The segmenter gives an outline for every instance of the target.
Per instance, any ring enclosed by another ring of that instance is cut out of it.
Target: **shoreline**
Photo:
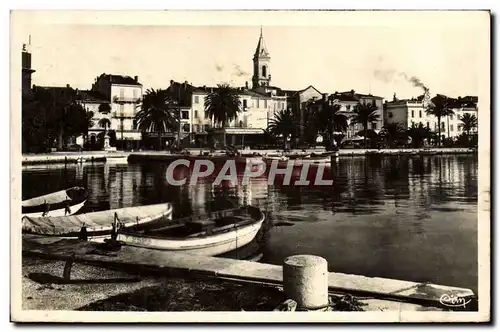
[[[74,240],[66,240],[56,241],[42,237],[24,235],[23,240],[23,276],[27,277],[24,263],[25,259],[58,262],[59,268],[49,270],[51,279],[67,285],[69,280],[82,279],[81,268],[74,269],[73,277],[67,279],[61,278],[63,265],[71,255],[75,266],[92,266],[130,274],[141,275],[148,279],[162,277],[181,279],[185,282],[189,280],[207,280],[207,282],[226,282],[241,284],[247,287],[277,287],[282,290],[283,284],[283,274],[281,266],[256,262],[217,257],[193,256],[183,253],[166,252],[148,249],[125,246],[111,254],[98,253],[96,244]],[[462,299],[471,299],[466,304],[477,299],[473,291],[465,288],[392,279],[328,272],[328,293],[332,296],[344,296],[359,297],[360,302],[367,304],[366,310],[379,310],[381,306],[391,310],[423,310],[458,310],[473,311],[477,309],[475,302],[464,308],[455,308],[442,302],[443,297],[452,295]],[[101,279],[104,274],[96,272],[96,268],[90,268],[87,279]],[[69,301],[61,293],[62,301]],[[98,296],[95,301],[102,300],[104,296]],[[23,279],[23,284],[32,281]],[[122,294],[128,289],[121,289]],[[156,286],[149,284],[143,286]]]
[[[182,157],[182,155],[175,155],[165,151],[105,151],[91,151],[87,152],[58,152],[43,154],[28,154],[22,155],[22,165],[65,164],[96,163],[113,163],[117,162],[126,164],[131,158],[135,161],[151,162],[156,161],[167,161],[177,156]],[[419,156],[430,155],[454,155],[477,154],[477,149],[467,148],[423,148],[415,149],[397,148],[395,149],[340,149],[337,153],[337,157],[368,156],[376,155],[381,156],[398,156],[415,155]],[[241,158],[255,158],[267,154],[279,153],[282,150],[241,150]],[[321,149],[310,149],[302,150],[296,149],[289,152],[298,154],[307,153],[320,153],[325,151]],[[209,151],[205,149],[186,149],[193,156],[198,156],[201,151]],[[212,157],[207,156],[206,159],[212,159]],[[215,158],[220,159],[221,155]]]

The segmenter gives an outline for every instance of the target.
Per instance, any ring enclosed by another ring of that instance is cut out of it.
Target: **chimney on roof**
[[[137,84],[138,80],[138,76],[136,76],[138,75],[134,76],[134,79]]]
[[[248,89],[248,81],[246,81],[245,84],[245,88]]]
[[[66,84],[66,88],[70,88],[70,84]]]
[[[206,85],[203,85],[203,89],[206,89]]]
[[[323,100],[324,101],[326,101],[328,96],[328,93],[324,93],[322,94]]]
[[[173,86],[174,84],[174,80],[170,80],[170,86]]]
[[[353,89],[350,91],[351,95],[354,95],[355,93],[355,91]]]

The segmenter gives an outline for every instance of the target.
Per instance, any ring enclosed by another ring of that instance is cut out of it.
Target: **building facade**
[[[92,120],[92,126],[88,128],[87,141],[84,141],[84,137],[79,138],[76,143],[89,148],[90,149],[95,150],[103,148],[104,144],[104,138],[106,131],[111,129],[112,118],[110,102],[104,95],[97,91],[89,90],[77,90],[77,97],[78,101],[84,108],[88,112],[92,112],[93,115]],[[107,107],[103,106],[107,104]]]
[[[252,88],[246,83],[244,87],[236,87],[241,104],[241,109],[236,118],[229,123],[225,128],[218,128],[209,117],[205,109],[205,99],[217,87],[195,86],[186,81],[182,83],[171,80],[168,90],[173,100],[177,101],[178,105],[181,109],[181,129],[183,138],[189,136],[192,143],[198,144],[202,141],[206,142],[206,137],[211,128],[219,132],[225,132],[227,144],[239,146],[244,146],[255,143],[262,137],[270,122],[278,112],[287,109],[287,95],[281,89],[271,86],[271,77],[270,72],[271,58],[264,41],[263,33],[261,32],[253,58],[253,65]]]
[[[111,107],[111,114],[110,118],[111,122],[109,129],[115,131],[116,134],[117,146],[124,149],[136,149],[140,148],[140,143],[142,139],[142,133],[138,130],[135,116],[139,111],[139,106],[142,101],[143,91],[143,86],[138,80],[137,76],[133,77],[127,76],[108,74],[103,73],[95,79],[91,91],[97,92],[104,97]]]
[[[408,128],[412,126],[421,124],[429,128],[434,132],[438,133],[438,121],[436,116],[426,114],[427,105],[423,97],[409,99],[399,100],[395,98],[391,101],[385,103],[384,119],[386,123],[400,123],[404,128]],[[459,136],[463,133],[462,121],[460,120],[463,115],[467,113],[478,117],[477,100],[479,99],[475,96],[466,96],[468,97],[449,98],[451,108],[454,114],[441,118],[441,135],[445,138],[455,138]]]
[[[384,97],[376,96],[369,94],[362,94],[352,90],[351,91],[341,92],[335,92],[328,97],[336,104],[340,104],[340,112],[348,118],[348,128],[346,132],[346,138],[351,138],[356,136],[360,131],[364,129],[362,124],[356,123],[351,119],[355,115],[354,110],[358,104],[371,104],[376,107],[375,114],[378,114],[378,119],[368,124],[368,128],[366,129],[372,130],[378,134],[384,125],[384,117],[383,113]]]
[[[191,141],[198,145],[205,141],[205,137],[212,128],[217,131],[226,133],[226,138],[227,144],[238,145],[244,146],[256,140],[254,136],[263,134],[269,123],[276,113],[286,108],[286,100],[284,97],[274,96],[272,92],[266,93],[260,93],[245,86],[236,88],[238,93],[241,104],[241,109],[236,118],[227,124],[226,128],[217,128],[217,124],[214,123],[205,110],[205,100],[208,95],[216,89],[215,87],[199,86],[194,86],[186,82],[183,83],[171,81],[168,90],[173,99],[178,101],[181,111],[181,123],[183,138],[189,136]]]

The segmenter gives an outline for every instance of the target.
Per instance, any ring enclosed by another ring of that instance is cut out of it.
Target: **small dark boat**
[[[22,201],[22,216],[33,217],[51,216],[52,217],[62,216],[75,214],[77,212],[82,208],[88,198],[88,194],[85,188],[76,186],[74,187],[33,198]]]

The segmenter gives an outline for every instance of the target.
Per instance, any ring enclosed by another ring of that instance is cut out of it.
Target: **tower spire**
[[[255,89],[262,86],[269,86],[271,78],[270,71],[270,55],[266,47],[263,36],[263,28],[261,25],[260,30],[260,35],[254,55],[253,59],[254,67],[252,81],[254,90]]]

